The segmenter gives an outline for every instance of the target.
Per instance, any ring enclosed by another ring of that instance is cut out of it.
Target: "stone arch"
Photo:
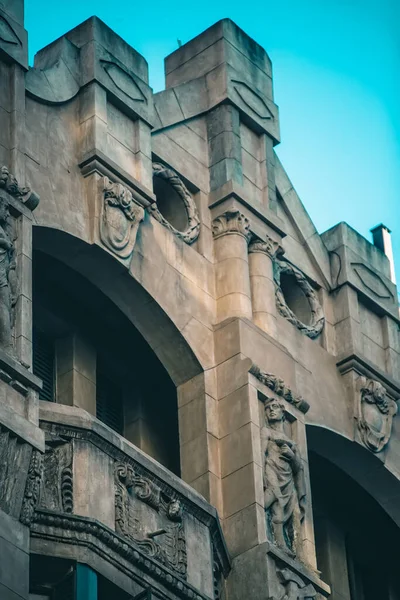
[[[203,372],[202,366],[186,339],[155,299],[133,278],[125,267],[99,246],[90,244],[61,230],[40,226],[33,226],[33,249],[39,250],[55,258],[83,276],[113,302],[136,328],[148,344],[168,373],[175,386],[178,387]]]
[[[307,425],[307,439],[308,449],[328,460],[349,476],[375,500],[395,523],[400,529],[400,486],[397,477],[386,468],[381,458],[357,443],[332,430],[316,425]]]

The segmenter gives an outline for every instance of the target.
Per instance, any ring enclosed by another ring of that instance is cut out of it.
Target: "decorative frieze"
[[[160,163],[153,163],[153,176],[160,179],[168,184],[177,195],[181,201],[186,212],[186,217],[187,223],[186,228],[182,231],[177,229],[163,216],[158,207],[157,203],[151,204],[148,208],[148,212],[158,221],[178,237],[188,244],[192,244],[198,238],[200,231],[200,220],[197,208],[192,196],[179,176],[174,170]],[[174,210],[180,210],[177,205]]]
[[[103,177],[103,193],[104,195],[101,210],[100,225],[100,238],[104,245],[116,255],[120,258],[126,259],[131,256],[136,240],[139,227],[144,218],[144,208],[135,201],[132,194],[128,188],[119,183],[113,183],[107,177]]]
[[[397,413],[397,405],[395,401],[388,396],[385,387],[379,382],[369,379],[363,377],[360,390],[359,411],[358,426],[361,438],[366,447],[373,452],[377,453],[383,450],[389,441],[391,435],[393,418]]]
[[[186,544],[182,519],[182,508],[179,500],[166,497],[161,491],[160,487],[151,480],[136,474],[130,464],[117,462],[115,466],[115,526],[118,533],[130,539],[147,554],[177,572],[181,576],[186,576],[187,567],[186,552]],[[153,532],[148,530],[148,523],[156,523],[156,527]]]
[[[251,365],[249,372],[253,375],[262,383],[277,394],[277,395],[282,397],[288,402],[293,405],[304,414],[309,410],[310,406],[302,397],[302,396],[294,394],[292,390],[287,386],[283,380],[272,374],[262,371],[257,365],[253,364]]]
[[[212,230],[214,238],[216,239],[222,236],[232,234],[238,234],[243,236],[248,242],[251,236],[250,229],[250,221],[239,211],[234,210],[230,211],[227,211],[213,220],[212,225]]]
[[[263,472],[264,505],[266,516],[268,537],[280,548],[292,556],[299,556],[301,549],[301,528],[305,513],[306,501],[306,493],[305,478],[302,459],[296,444],[287,434],[284,429],[285,409],[283,402],[275,398],[270,398],[265,401],[265,425],[261,431],[262,456],[264,461]]]
[[[285,591],[280,598],[273,597],[269,600],[317,600],[317,592],[311,583],[305,583],[301,577],[286,567],[278,571],[278,577]]]
[[[312,339],[316,338],[322,331],[325,322],[325,318],[317,294],[303,273],[298,269],[286,261],[275,258],[273,263],[274,267],[275,295],[277,308],[280,314],[296,327],[303,333]],[[281,274],[290,275],[293,279],[294,285],[298,285],[301,291],[305,296],[308,302],[310,311],[310,322],[307,324],[300,320],[287,304],[281,285]]]

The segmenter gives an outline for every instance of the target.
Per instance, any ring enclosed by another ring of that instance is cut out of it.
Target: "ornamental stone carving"
[[[128,188],[119,183],[113,183],[106,177],[103,178],[103,190],[104,196],[102,204],[100,223],[100,238],[104,245],[116,255],[123,259],[129,258],[132,253],[135,243],[140,223],[144,218],[144,209],[134,199]]]
[[[250,221],[239,211],[227,211],[214,219],[212,225],[212,230],[214,238],[218,238],[224,235],[235,234],[242,235],[248,243],[251,235],[250,230]]]
[[[317,600],[317,593],[314,587],[311,583],[305,584],[301,577],[294,573],[289,568],[285,568],[278,571],[278,576],[285,590],[284,594],[279,600]],[[269,600],[278,600],[274,597]]]
[[[43,470],[43,455],[38,450],[33,449],[29,466],[25,489],[20,516],[20,521],[24,524],[28,526],[32,523],[36,508],[38,504]]]
[[[73,513],[73,458],[72,443],[62,437],[46,435],[46,445],[43,466],[43,480],[40,497],[39,506],[41,508],[67,513]]]
[[[128,538],[144,551],[148,555],[164,564],[182,576],[186,576],[187,567],[186,552],[186,543],[182,518],[182,508],[179,500],[166,497],[156,483],[142,476],[135,473],[131,465],[126,463],[115,463],[115,526],[118,533]],[[148,523],[156,523],[154,531],[148,531],[144,529]]]
[[[163,216],[158,207],[156,202],[148,207],[148,212],[158,221],[178,237],[188,244],[192,244],[198,238],[200,231],[200,221],[196,205],[192,196],[181,179],[175,171],[160,163],[153,163],[153,176],[159,178],[168,183],[181,199],[187,214],[187,226],[184,231],[178,230]]]
[[[310,406],[300,395],[295,395],[291,389],[287,386],[283,380],[272,374],[262,371],[257,365],[253,364],[250,368],[249,372],[256,377],[259,381],[265,385],[279,396],[283,397],[286,401],[293,405],[302,412],[305,413],[309,410]]]
[[[19,185],[17,180],[14,175],[11,174],[6,166],[2,166],[0,173],[0,196],[2,190],[3,190],[23,203],[27,206],[27,208],[33,211],[38,205],[40,200],[39,196],[28,187],[23,187]]]
[[[265,240],[257,239],[252,240],[249,246],[249,253],[263,253],[268,255],[273,260],[276,256],[283,255],[284,251],[281,245],[267,235]]]
[[[14,354],[13,346],[12,331],[14,323],[15,311],[15,307],[17,299],[17,281],[16,270],[15,235],[13,231],[13,223],[10,219],[8,199],[0,194],[0,347],[9,354]]]
[[[322,331],[325,321],[324,315],[317,294],[301,271],[286,261],[275,258],[273,263],[274,267],[275,295],[277,308],[280,314],[299,329],[303,333],[312,339],[316,338]],[[309,305],[311,317],[309,324],[303,323],[294,313],[288,305],[285,299],[281,286],[281,274],[291,275],[307,299]]]
[[[373,452],[377,453],[383,450],[387,444],[390,438],[393,418],[397,413],[397,405],[394,400],[388,397],[386,390],[383,385],[376,381],[363,378],[360,393],[360,400],[358,426],[362,440],[366,447]]]
[[[292,556],[299,555],[299,536],[304,516],[306,501],[305,480],[302,460],[295,442],[288,437],[284,430],[285,412],[284,403],[274,398],[265,400],[265,425],[261,431],[262,452],[264,459],[263,479],[264,497],[264,507],[266,512],[267,530],[270,539],[279,547]]]

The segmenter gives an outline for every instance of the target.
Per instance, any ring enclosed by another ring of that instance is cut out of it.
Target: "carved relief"
[[[363,263],[359,263],[353,262],[351,265],[358,278],[365,287],[377,297],[381,299],[393,299],[393,293],[387,286],[380,277],[365,265]]]
[[[103,244],[119,257],[124,259],[130,257],[134,247],[140,223],[144,218],[144,211],[143,207],[136,203],[130,191],[126,187],[119,183],[114,183],[104,176],[104,199],[102,205],[102,211],[100,221],[100,237]]]
[[[236,80],[232,80],[236,92],[244,104],[252,111],[261,119],[270,120],[274,118],[273,114],[267,105],[264,99],[249,86],[244,82]]]
[[[232,210],[234,211],[227,211],[213,220],[212,227],[213,235],[215,239],[224,235],[235,234],[241,234],[248,242],[251,236],[250,229],[250,221],[239,211]]]
[[[305,480],[302,460],[295,442],[288,437],[284,430],[285,412],[284,404],[279,400],[272,398],[265,401],[265,425],[261,431],[262,451],[264,459],[263,485],[264,489],[264,506],[266,513],[268,535],[275,544],[293,556],[298,555],[300,548],[299,535],[304,517],[306,502]]]
[[[0,508],[9,515],[19,519],[20,515],[23,500],[28,471],[30,467],[32,451],[32,447],[19,438],[12,432],[4,427],[0,426]]]
[[[15,236],[13,230],[13,224],[10,219],[8,200],[5,197],[0,195],[0,347],[9,354],[14,354],[13,346],[12,331],[14,323],[15,309],[17,298],[16,255],[14,242]]]
[[[51,510],[68,513],[73,513],[73,459],[72,444],[67,440],[60,437],[46,435],[46,444],[43,469],[43,481],[40,498],[39,507]]]
[[[19,185],[17,179],[9,171],[7,167],[3,166],[0,172],[0,195],[2,190],[3,190],[25,204],[32,211],[36,208],[40,200],[39,196],[28,187],[23,187]]]
[[[397,413],[397,405],[394,400],[388,397],[386,390],[379,382],[362,378],[362,386],[360,392],[361,395],[360,400],[358,425],[361,437],[363,442],[368,449],[376,453],[382,451],[387,444],[390,438],[393,418]]]
[[[33,449],[30,462],[26,484],[20,517],[20,521],[29,527],[32,522],[33,518],[38,502],[43,471],[43,455],[38,450]]]
[[[272,374],[262,371],[257,365],[253,364],[250,369],[249,372],[255,376],[259,381],[265,385],[279,396],[283,397],[286,401],[293,405],[302,412],[305,413],[309,410],[310,406],[300,395],[295,395],[291,389],[287,386],[283,380]]]
[[[185,242],[189,244],[193,243],[198,238],[200,231],[200,221],[196,205],[190,193],[176,172],[160,163],[153,163],[153,176],[157,177],[167,182],[179,196],[182,201],[187,214],[187,226],[184,231],[180,231],[173,226],[161,213],[158,208],[157,203],[150,205],[148,208],[149,213],[158,221],[177,236]]]
[[[284,250],[283,249],[278,242],[275,241],[267,235],[265,240],[255,239],[250,243],[249,248],[249,253],[263,253],[268,255],[272,259],[279,255],[283,254]]]
[[[305,584],[301,577],[294,573],[289,568],[285,568],[278,571],[278,576],[285,590],[284,594],[279,600],[317,600],[317,593],[314,587],[311,583]],[[278,599],[274,597],[269,600],[278,600]]]
[[[299,329],[303,333],[312,339],[316,338],[321,332],[324,326],[325,320],[323,312],[317,294],[301,271],[284,260],[279,260],[277,257],[274,261],[275,296],[277,308],[280,314]],[[308,301],[311,314],[310,324],[306,324],[299,320],[299,319],[289,307],[286,302],[280,283],[281,274],[287,274],[292,276],[306,297]]]
[[[118,65],[109,61],[101,60],[100,63],[113,84],[122,92],[132,100],[139,102],[147,103],[147,100],[133,77]]]
[[[151,557],[158,560],[184,577],[187,569],[186,556],[186,544],[182,519],[182,508],[180,502],[176,499],[165,497],[158,485],[148,479],[136,474],[131,465],[124,463],[115,463],[115,523],[116,531],[131,540]],[[154,523],[155,531],[148,531],[144,528],[150,523]]]

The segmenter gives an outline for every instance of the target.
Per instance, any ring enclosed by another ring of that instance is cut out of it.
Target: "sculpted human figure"
[[[13,310],[16,300],[16,277],[15,250],[12,238],[11,238],[8,225],[9,212],[8,203],[5,198],[0,196],[0,347],[7,352],[12,353],[12,332]]]
[[[266,426],[262,430],[262,448],[264,459],[264,505],[266,513],[270,516],[270,521],[275,544],[288,551],[298,555],[298,536],[303,519],[306,499],[304,474],[302,462],[296,444],[285,434],[283,424],[285,419],[284,404],[275,399],[271,399],[265,405]]]

